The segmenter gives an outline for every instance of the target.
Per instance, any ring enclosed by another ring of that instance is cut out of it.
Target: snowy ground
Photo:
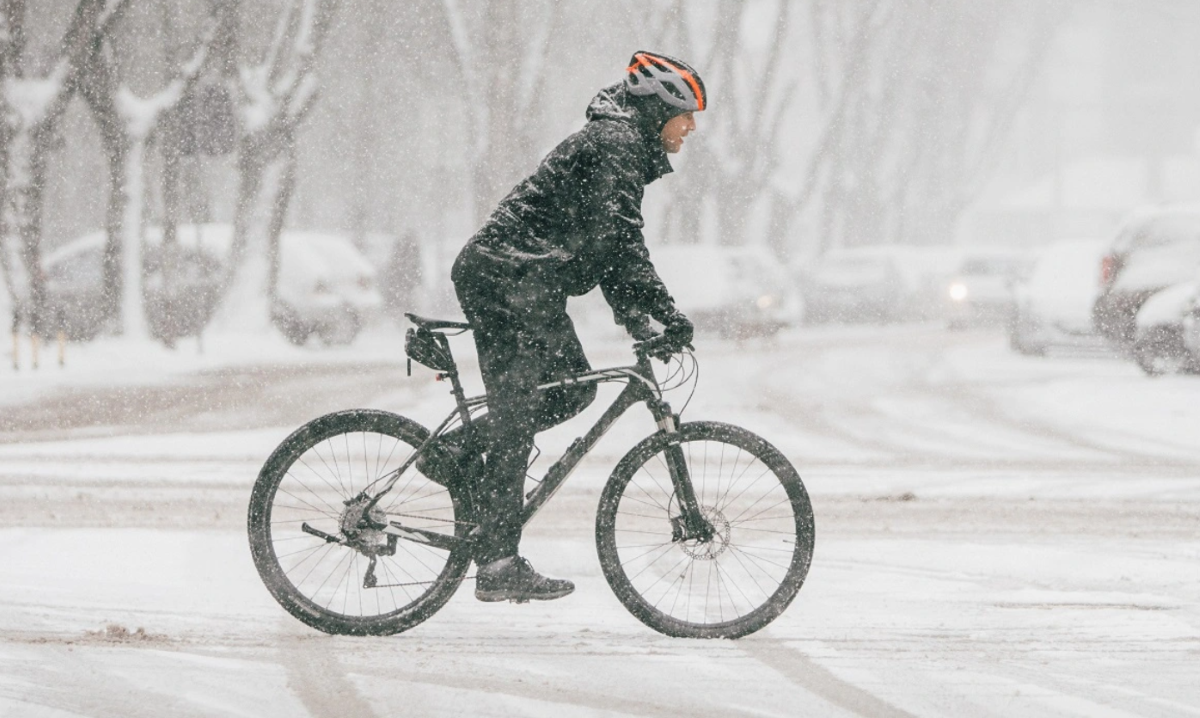
[[[450,404],[427,370],[405,377],[396,332],[365,336],[354,348],[320,353],[253,339],[170,352],[110,343],[74,349],[66,366],[0,377],[0,716],[746,715],[1200,716],[1200,377],[1145,379],[1131,363],[1083,355],[1032,359],[1011,355],[996,332],[948,333],[934,326],[803,329],[769,342],[698,341],[703,376],[685,419],[711,418],[742,424],[774,441],[797,465],[814,499],[818,547],[807,583],[790,609],[765,631],[737,642],[669,640],[627,615],[601,577],[591,534],[595,505],[609,467],[653,425],[642,415],[627,416],[526,532],[525,550],[540,570],[577,581],[579,591],[562,601],[518,606],[477,603],[465,589],[427,623],[396,637],[368,639],[330,638],[302,626],[273,603],[251,565],[244,530],[245,503],[260,463],[293,427],[325,411],[352,406],[379,406],[432,424]],[[588,349],[596,366],[628,360],[595,338]],[[570,429],[555,431],[542,445],[548,454],[575,435]]]

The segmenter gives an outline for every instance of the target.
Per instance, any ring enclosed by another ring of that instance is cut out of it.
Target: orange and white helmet
[[[627,69],[625,85],[629,92],[637,96],[657,95],[663,102],[684,112],[705,110],[707,99],[704,83],[697,72],[685,62],[660,54],[646,51],[639,51],[634,54]]]

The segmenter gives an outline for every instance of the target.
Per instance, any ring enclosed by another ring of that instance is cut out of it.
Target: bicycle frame
[[[527,524],[560,488],[582,460],[609,429],[628,409],[638,403],[646,403],[660,429],[670,432],[677,430],[677,422],[669,406],[661,397],[661,391],[647,360],[644,366],[618,367],[599,371],[539,386],[539,391],[581,384],[627,381],[626,387],[585,435],[574,440],[563,454],[548,470],[538,485],[527,494],[522,516],[522,524]]]
[[[577,466],[607,431],[629,408],[638,403],[646,403],[660,431],[677,437],[666,450],[668,467],[680,505],[681,522],[676,531],[678,540],[694,538],[704,540],[711,538],[713,527],[701,514],[678,440],[679,418],[662,398],[662,390],[654,376],[649,356],[639,351],[636,365],[598,370],[538,386],[539,391],[590,383],[626,382],[626,387],[585,435],[576,439],[550,468],[535,488],[527,494],[522,513],[522,525],[527,524],[561,487]],[[456,369],[438,374],[438,379],[450,379],[457,407],[432,433],[416,452],[388,477],[382,489],[363,505],[362,520],[370,523],[369,512],[391,489],[408,467],[439,437],[458,421],[471,432],[471,412],[487,405],[487,395],[466,398]],[[399,522],[389,520],[387,528],[402,532],[402,537],[444,549],[452,548],[462,540],[443,534],[404,526]],[[468,441],[475,441],[475,436],[469,436]]]

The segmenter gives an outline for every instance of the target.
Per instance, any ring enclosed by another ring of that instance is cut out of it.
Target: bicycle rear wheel
[[[325,415],[304,425],[284,441],[265,463],[254,487],[249,507],[248,530],[253,559],[266,588],[289,613],[316,629],[332,634],[383,635],[405,630],[425,620],[449,600],[467,572],[471,557],[466,541],[451,548],[438,548],[377,530],[355,532],[369,486],[399,468],[430,434],[425,428],[405,418],[382,411],[352,410]],[[410,466],[369,515],[378,522],[400,521],[404,526],[448,537],[465,537],[471,526],[464,522],[464,500]]]
[[[681,540],[678,535],[680,509],[668,468],[668,453],[673,450],[674,438],[660,432],[637,445],[619,463],[602,492],[596,527],[597,546],[603,573],[618,598],[633,615],[652,628],[671,637],[738,638],[763,628],[786,609],[803,584],[811,561],[814,542],[814,523],[809,497],[796,470],[780,452],[763,439],[738,427],[712,422],[697,422],[680,425],[677,444],[688,470],[701,511],[714,530],[712,541]]]

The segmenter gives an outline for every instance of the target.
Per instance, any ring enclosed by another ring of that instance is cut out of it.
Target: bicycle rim
[[[404,539],[392,538],[382,531],[368,532],[348,541],[347,528],[357,524],[353,511],[368,486],[388,476],[406,462],[424,438],[424,429],[402,418],[382,412],[355,412],[336,413],[313,421],[284,442],[264,467],[250,510],[251,541],[257,565],[266,585],[285,608],[309,625],[330,633],[373,634],[396,632],[416,624],[442,605],[457,587],[469,560],[464,551],[447,551]],[[371,513],[379,521],[399,520],[407,527],[453,535],[466,533],[458,520],[458,503],[449,490],[409,467],[389,493]]]
[[[790,463],[766,441],[735,427],[707,422],[683,425],[680,445],[702,513],[715,530],[712,541],[679,540],[679,507],[666,461],[667,440],[656,436],[631,451],[618,467],[603,495],[598,523],[598,539],[605,576],[623,602],[642,622],[668,635],[696,637],[737,637],[756,631],[778,616],[794,598],[807,573],[813,546],[813,521],[808,495]]]

